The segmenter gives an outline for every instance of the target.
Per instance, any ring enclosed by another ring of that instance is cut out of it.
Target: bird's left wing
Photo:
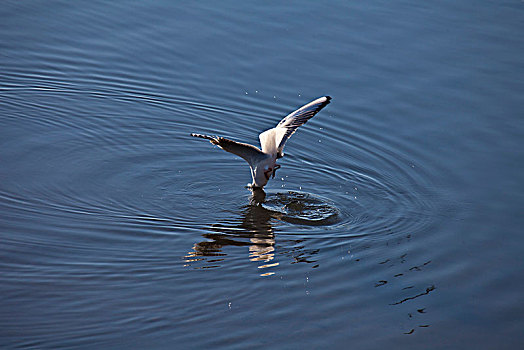
[[[211,136],[199,134],[192,133],[191,136],[206,139],[210,141],[213,144],[218,146],[224,150],[239,156],[248,162],[251,166],[255,164],[259,159],[266,156],[261,150],[254,146],[249,144],[237,142],[223,137],[217,136]]]
[[[282,151],[286,142],[297,129],[299,127],[304,124],[315,115],[330,102],[331,98],[330,96],[323,96],[303,106],[290,114],[280,121],[278,125],[274,128],[266,131],[259,135],[260,140],[263,152],[272,153],[276,152],[279,157],[283,156]]]

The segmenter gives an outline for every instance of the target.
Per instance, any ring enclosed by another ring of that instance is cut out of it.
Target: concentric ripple
[[[10,114],[3,119],[7,137],[3,139],[3,158],[11,167],[2,169],[3,181],[0,185],[0,209],[9,216],[4,219],[4,227],[20,234],[5,238],[14,256],[20,256],[20,251],[45,248],[57,263],[67,262],[75,252],[85,257],[88,277],[99,274],[97,266],[117,261],[132,270],[136,259],[150,262],[161,278],[166,264],[154,264],[160,255],[186,269],[248,268],[265,277],[277,274],[287,265],[299,263],[320,267],[319,251],[349,241],[379,241],[423,233],[435,221],[439,200],[433,193],[427,170],[417,167],[418,153],[407,152],[401,141],[389,139],[382,134],[369,135],[355,123],[351,136],[338,123],[353,125],[332,103],[330,113],[320,114],[294,136],[286,147],[286,156],[280,161],[279,177],[271,180],[265,190],[264,199],[256,198],[244,186],[251,181],[249,168],[244,161],[205,142],[189,137],[190,132],[212,133],[256,144],[258,133],[278,122],[281,116],[278,103],[267,101],[241,102],[239,108],[147,92],[122,89],[118,86],[106,86],[94,92],[81,86],[67,87],[47,82],[31,87],[6,87],[3,92]],[[165,241],[174,246],[175,258],[165,256]],[[45,228],[45,237],[40,234],[41,227]],[[259,118],[263,112],[270,116]],[[14,273],[7,278],[17,278]]]
[[[19,176],[6,175],[2,190],[2,206],[7,206],[11,213],[17,210],[44,215],[66,218],[72,215],[88,221],[94,218],[118,219],[124,227],[138,225],[131,231],[154,232],[161,234],[190,230],[197,231],[239,215],[251,198],[242,185],[250,181],[249,170],[245,162],[204,142],[189,138],[189,132],[209,132],[256,144],[258,132],[275,124],[280,118],[277,111],[265,119],[255,117],[263,111],[278,104],[260,101],[251,109],[242,110],[174,97],[156,95],[145,91],[119,90],[119,86],[106,86],[96,92],[49,82],[43,82],[34,86],[17,87],[13,85],[3,89],[4,104],[10,108],[12,116],[4,120],[14,138],[4,140],[4,157]],[[352,237],[373,236],[376,240],[391,234],[414,234],[432,223],[434,205],[426,173],[407,160],[412,154],[402,152],[403,144],[379,135],[368,135],[355,124],[355,134],[348,137],[337,124],[349,124],[345,115],[337,113],[333,103],[334,114],[322,113],[293,137],[286,148],[286,156],[281,161],[280,178],[272,180],[267,187],[267,196],[261,206],[276,232],[294,235],[307,233],[307,237]],[[16,112],[25,108],[34,109],[39,118]],[[67,111],[62,108],[64,101],[72,101]],[[82,110],[75,105],[93,107]],[[24,138],[16,138],[16,134],[24,134]]]
[[[287,222],[296,224],[318,226],[335,224],[340,220],[339,215],[339,211],[335,205],[328,200],[318,196],[303,192],[291,191],[270,193],[261,205],[279,219]]]

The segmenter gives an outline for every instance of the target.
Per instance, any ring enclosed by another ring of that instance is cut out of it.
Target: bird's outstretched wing
[[[215,136],[211,136],[193,133],[190,136],[206,139],[210,141],[213,144],[218,146],[224,150],[239,156],[248,162],[250,166],[255,164],[261,158],[266,156],[261,150],[254,146],[249,144],[237,142],[223,137]]]
[[[317,99],[303,106],[290,114],[280,121],[278,125],[274,128],[266,131],[259,135],[262,151],[268,153],[272,153],[276,152],[279,157],[283,155],[282,151],[286,142],[296,130],[300,126],[304,124],[323,108],[330,103],[331,97],[325,96]]]

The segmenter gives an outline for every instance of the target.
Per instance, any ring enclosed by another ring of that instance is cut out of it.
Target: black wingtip
[[[326,106],[330,103],[331,99],[332,99],[331,96],[326,95],[325,97],[324,95],[325,101],[322,102],[320,106],[322,106],[319,108],[322,108]]]

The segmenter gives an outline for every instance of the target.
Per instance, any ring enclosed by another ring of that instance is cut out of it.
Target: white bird
[[[323,108],[330,103],[331,97],[325,96],[317,99],[305,105],[288,115],[279,122],[277,126],[261,133],[259,137],[261,149],[249,144],[234,141],[218,136],[211,136],[192,133],[191,136],[207,139],[213,144],[218,146],[224,150],[237,155],[247,161],[250,167],[253,180],[251,187],[256,188],[261,188],[266,185],[272,175],[275,176],[276,170],[280,168],[280,165],[276,164],[276,160],[284,156],[283,149],[286,142],[299,126],[304,124]]]

